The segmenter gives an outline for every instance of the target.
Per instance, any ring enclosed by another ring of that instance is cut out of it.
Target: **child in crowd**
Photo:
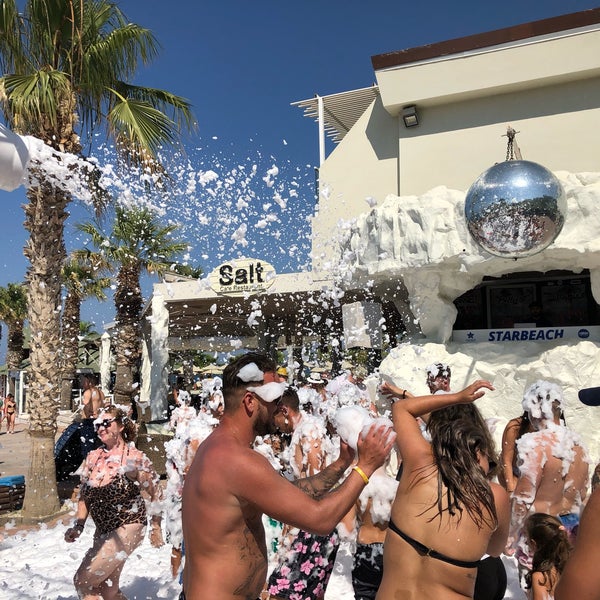
[[[525,526],[528,542],[534,553],[532,570],[524,576],[529,600],[553,600],[556,586],[572,549],[566,529],[558,518],[544,513],[534,513],[526,519]]]

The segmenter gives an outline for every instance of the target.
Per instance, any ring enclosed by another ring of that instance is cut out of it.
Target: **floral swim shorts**
[[[292,540],[283,554],[281,550],[279,555],[283,557],[270,575],[267,587],[268,592],[272,597],[283,598],[290,600],[319,600],[323,598],[334,565],[339,543],[339,538],[336,531],[327,536],[316,536],[301,530]]]

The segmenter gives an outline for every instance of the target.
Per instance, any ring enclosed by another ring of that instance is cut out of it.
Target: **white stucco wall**
[[[397,130],[397,122],[382,107],[381,100],[377,99],[364,114],[322,165],[319,171],[319,195],[318,210],[312,222],[313,238],[313,271],[329,270],[329,260],[335,251],[332,241],[338,228],[339,220],[364,212],[369,206],[368,201],[381,203],[389,193],[395,193],[398,187]]]

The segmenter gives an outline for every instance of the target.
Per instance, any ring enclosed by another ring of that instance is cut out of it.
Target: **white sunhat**
[[[320,372],[318,372],[312,371],[307,379],[308,384],[309,383],[316,384],[325,384],[326,382],[323,378]]]

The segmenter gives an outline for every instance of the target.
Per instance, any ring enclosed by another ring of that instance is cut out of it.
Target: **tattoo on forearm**
[[[311,497],[315,499],[319,499],[324,495],[338,482],[344,471],[343,468],[331,465],[314,476],[297,480],[294,483],[298,488]]]

